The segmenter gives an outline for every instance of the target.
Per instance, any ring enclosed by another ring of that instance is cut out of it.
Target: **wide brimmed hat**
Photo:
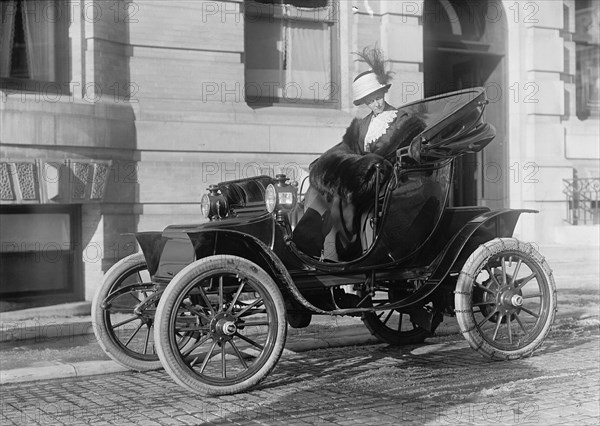
[[[354,97],[353,103],[358,106],[363,103],[364,98],[373,93],[382,90],[388,91],[392,84],[384,84],[380,83],[379,79],[375,72],[371,71],[367,71],[358,75],[354,80],[352,88]]]

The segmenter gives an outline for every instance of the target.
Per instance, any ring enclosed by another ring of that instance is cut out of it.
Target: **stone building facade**
[[[352,78],[364,69],[352,53],[376,44],[384,50],[396,75],[387,101],[397,106],[427,96],[473,86],[486,86],[491,101],[486,116],[498,129],[498,139],[482,153],[460,160],[452,201],[455,205],[477,203],[495,207],[538,208],[542,213],[524,218],[516,232],[525,240],[552,243],[580,242],[597,244],[597,202],[585,204],[596,218],[574,226],[564,221],[580,204],[566,201],[563,179],[598,178],[598,2],[582,0],[520,2],[493,0],[249,0],[203,1],[14,0],[2,2],[2,41],[0,45],[0,152],[1,293],[3,299],[59,301],[90,299],[110,264],[136,250],[131,232],[160,229],[169,224],[200,222],[200,199],[210,183],[282,170],[295,178],[322,152],[339,141],[352,116],[366,114],[351,103]]]

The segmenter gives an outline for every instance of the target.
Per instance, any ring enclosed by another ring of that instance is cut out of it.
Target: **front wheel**
[[[467,260],[458,279],[455,294],[455,311],[461,332],[472,348],[488,358],[497,360],[516,359],[529,356],[543,343],[553,321],[557,307],[556,289],[551,270],[545,260],[531,245],[512,238],[497,238],[478,247]]]
[[[218,255],[201,259],[189,265],[177,274],[162,295],[157,311],[155,327],[155,338],[159,357],[165,369],[175,381],[188,390],[213,395],[231,394],[244,391],[259,383],[275,366],[280,357],[284,347],[287,329],[286,311],[281,293],[273,279],[261,268],[246,259],[229,255]],[[179,346],[177,336],[196,333],[199,339],[192,345]]]

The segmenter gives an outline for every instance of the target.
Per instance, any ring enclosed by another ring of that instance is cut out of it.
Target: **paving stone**
[[[394,348],[384,345],[326,349],[284,356],[270,376],[252,391],[238,395],[219,397],[203,397],[183,390],[163,371],[143,373],[124,373],[2,386],[1,424],[166,424],[272,425],[276,424],[297,425],[422,424],[596,424],[600,423],[598,383],[600,379],[598,339],[596,335],[588,338],[566,341],[560,337],[551,339],[530,359],[507,362],[489,362],[472,351],[458,336],[444,340],[453,344],[450,350],[413,354],[417,346]]]

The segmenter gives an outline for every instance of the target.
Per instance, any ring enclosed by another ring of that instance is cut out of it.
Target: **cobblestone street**
[[[186,393],[164,372],[110,374],[92,377],[8,385],[2,389],[2,424],[158,424],[367,424],[599,424],[599,345],[597,320],[556,323],[547,342],[532,358],[508,362],[490,362],[470,349],[458,334],[430,339],[425,345],[396,348],[385,345],[324,349],[298,354],[285,354],[272,374],[250,393],[221,397],[204,397]]]
[[[409,426],[477,425],[600,426],[600,0],[0,0],[0,426],[260,425]]]

